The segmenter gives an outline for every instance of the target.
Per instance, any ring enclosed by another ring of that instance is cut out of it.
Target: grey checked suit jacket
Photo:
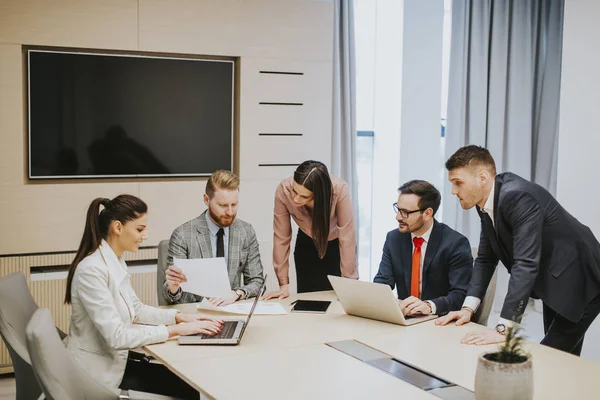
[[[247,292],[247,297],[255,297],[263,282],[263,269],[260,257],[259,247],[255,232],[251,225],[237,218],[229,228],[228,259],[228,274],[230,283],[233,290],[240,288]],[[174,257],[182,259],[207,258],[213,257],[210,235],[206,220],[206,211],[198,217],[185,223],[174,230],[171,236],[168,250],[167,265],[172,265]],[[162,295],[169,304],[200,302],[202,297],[184,291],[182,296],[175,301],[168,292],[168,286],[165,279]],[[241,285],[241,277],[242,273],[244,277],[244,286]]]

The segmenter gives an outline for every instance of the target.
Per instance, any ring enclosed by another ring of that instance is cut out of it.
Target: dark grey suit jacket
[[[467,238],[442,223],[435,221],[431,232],[424,260],[422,278],[422,300],[430,300],[435,303],[438,315],[443,315],[451,311],[460,309],[465,298],[473,267],[473,261],[471,249]],[[397,286],[398,298],[403,299],[410,296],[413,245],[410,233],[401,233],[396,229],[387,234],[379,270],[373,282],[389,284],[392,289]]]
[[[501,313],[502,318],[520,321],[529,297],[539,298],[555,311],[572,322],[579,321],[587,304],[600,293],[600,245],[589,228],[581,223],[564,209],[546,189],[511,173],[502,173],[495,177],[494,226],[488,214],[484,213],[477,206],[482,228],[479,247],[472,278],[467,294],[482,299],[499,260],[504,264],[510,274],[508,290]]]
[[[260,257],[259,247],[255,232],[251,225],[237,218],[229,228],[228,263],[227,267],[229,279],[232,289],[242,288],[248,293],[247,298],[256,296],[263,282],[263,269]],[[209,258],[213,257],[210,233],[206,220],[206,211],[198,217],[187,222],[175,229],[171,236],[168,250],[167,265],[173,265],[173,258],[187,259],[200,258]],[[166,279],[163,285],[163,296],[169,304],[198,302],[202,300],[202,297],[184,291],[180,299],[174,300],[169,294]],[[241,286],[241,277],[243,273],[245,285]]]

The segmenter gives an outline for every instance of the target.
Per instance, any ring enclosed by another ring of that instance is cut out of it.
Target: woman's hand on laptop
[[[169,290],[171,294],[176,294],[182,282],[187,282],[187,279],[185,275],[181,270],[173,265],[171,265],[165,272],[165,278],[167,282]]]
[[[222,329],[222,324],[219,322],[210,320],[206,320],[200,321],[196,320],[196,321],[189,322],[173,325],[167,326],[169,337],[178,336],[185,336],[190,335],[201,334],[214,335],[220,333]]]
[[[289,297],[289,284],[285,284],[287,285],[280,285],[280,289],[277,291],[272,292],[265,294],[262,298],[262,300],[279,299],[284,299],[288,297]]]
[[[207,321],[213,321],[223,325],[223,320],[218,319],[213,317],[206,314],[198,313],[177,313],[175,316],[176,323],[200,321],[204,320]]]
[[[427,315],[431,314],[431,309],[430,305],[423,301],[415,297],[411,296],[399,302],[400,307],[402,311],[405,316]]]

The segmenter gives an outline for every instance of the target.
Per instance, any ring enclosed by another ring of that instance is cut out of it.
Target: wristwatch
[[[242,289],[234,289],[235,293],[238,295],[238,299],[236,300],[241,300],[245,298],[246,294],[246,292]]]
[[[504,336],[506,336],[506,332],[507,328],[506,325],[500,323],[496,325],[495,330],[500,334]]]

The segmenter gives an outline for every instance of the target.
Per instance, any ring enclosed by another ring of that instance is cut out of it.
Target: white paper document
[[[231,298],[232,294],[228,276],[225,258],[221,257],[217,258],[189,259],[182,259],[174,258],[174,265],[182,270],[188,281],[181,284],[182,290],[188,292],[196,294],[200,296],[210,297]]]
[[[250,312],[253,302],[234,303],[226,306],[216,306],[204,299],[196,306],[200,310],[211,310],[228,313],[239,314],[243,314],[247,315]],[[267,302],[259,301],[254,311],[253,315],[281,315],[288,314],[286,310],[280,303],[274,302]]]

